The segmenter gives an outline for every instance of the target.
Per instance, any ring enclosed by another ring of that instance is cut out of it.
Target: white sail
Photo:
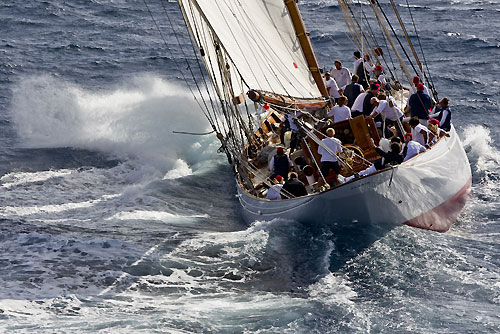
[[[309,69],[284,1],[278,0],[179,0],[182,9],[194,39],[199,47],[203,48],[205,55],[203,59],[218,89],[222,90],[221,77],[215,45],[218,40],[229,59],[224,60],[230,67],[232,89],[235,95],[245,92],[249,89],[256,89],[294,97],[317,98],[321,96]]]

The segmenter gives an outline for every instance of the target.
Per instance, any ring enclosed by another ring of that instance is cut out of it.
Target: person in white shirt
[[[414,141],[418,142],[419,143],[424,146],[428,145],[429,134],[429,130],[424,126],[421,124],[418,118],[415,117],[410,119],[409,124],[412,129],[411,132]]]
[[[372,72],[375,70],[375,66],[371,61],[370,57],[367,53],[364,57],[364,62],[363,60],[364,68],[366,71],[371,73]]]
[[[402,137],[403,133],[402,134],[398,123],[397,125],[398,119],[401,123],[403,118],[403,114],[396,106],[396,102],[392,96],[387,97],[384,93],[379,93],[377,98],[372,98],[370,102],[375,106],[374,110],[372,112],[369,116],[370,118],[374,118],[381,114],[383,122],[385,119],[385,129],[384,129],[386,136],[391,136],[392,133],[388,127],[395,126],[400,136]]]
[[[405,143],[403,147],[403,154],[405,157],[403,161],[404,162],[423,152],[426,152],[426,148],[419,143],[415,141],[412,140],[413,137],[411,133],[406,133],[404,137]]]
[[[337,176],[341,170],[338,160],[337,154],[342,152],[342,145],[340,139],[334,138],[335,132],[333,128],[327,128],[326,133],[327,137],[321,140],[322,144],[318,148],[318,152],[321,156],[321,166],[320,170],[324,178],[326,179],[332,168]]]
[[[334,63],[335,68],[331,70],[331,75],[335,80],[339,88],[340,87],[344,87],[350,83],[351,81],[351,75],[350,71],[346,68],[342,67],[342,63],[338,60],[337,59]]]
[[[328,118],[333,116],[334,123],[336,123],[347,120],[352,118],[351,116],[351,112],[349,107],[347,107],[347,99],[345,96],[341,96],[338,100],[338,105],[334,106],[327,114]]]
[[[375,104],[375,108],[369,116],[369,117],[373,118],[380,114],[383,119],[387,119],[395,122],[403,117],[403,113],[396,106],[396,102],[392,96],[387,97],[384,93],[379,93],[376,99],[372,97],[371,102],[374,106]]]
[[[334,98],[335,100],[336,103],[337,101],[337,99],[341,96],[339,90],[339,88],[337,84],[333,78],[332,79],[329,71],[325,72],[325,85],[328,91],[330,97]]]
[[[370,61],[370,57],[369,55],[365,55],[363,60],[359,63],[358,64],[358,59],[356,59],[355,66],[356,72],[353,73],[359,76],[359,82],[366,90],[369,86],[370,78],[370,73],[374,71],[375,67]]]
[[[363,108],[364,100],[367,94],[368,93],[364,92],[358,95],[352,106],[351,110],[353,114],[356,112],[356,114],[362,114],[363,112]]]
[[[378,84],[380,84],[382,90],[384,90],[386,89],[387,81],[383,72],[383,69],[382,65],[376,65],[374,71],[374,75],[376,79]]]
[[[367,53],[362,60],[361,55],[359,51],[355,51],[354,53],[354,57],[355,61],[354,60],[353,74],[357,74],[358,70],[359,71],[361,72],[361,68],[360,70],[359,65],[363,64],[364,66],[364,70],[368,72],[372,72],[376,68],[375,67],[370,61],[370,57]]]
[[[283,177],[281,175],[277,175],[274,179],[275,184],[271,186],[272,187],[268,189],[267,194],[267,199],[272,200],[281,200],[282,198],[280,193],[283,186],[282,181],[283,181]]]
[[[429,131],[429,146],[431,146],[435,144],[441,137],[450,137],[449,133],[438,127],[440,126],[440,121],[436,119],[430,119],[427,127]]]
[[[353,65],[353,74],[356,74],[358,69],[358,66],[364,61],[361,58],[361,53],[359,51],[355,51],[353,54],[355,59]]]
[[[362,85],[365,90],[369,87],[369,82],[370,78],[369,73],[374,70],[374,66],[370,63],[370,59],[369,55],[365,55],[362,59],[359,51],[353,52],[355,60],[353,64],[353,74],[356,74],[359,78],[358,83]]]

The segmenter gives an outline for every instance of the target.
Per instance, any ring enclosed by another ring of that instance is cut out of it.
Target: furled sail
[[[224,90],[224,86],[230,85],[234,97],[251,89],[256,89],[287,96],[303,98],[321,98],[321,94],[310,71],[284,0],[178,0],[194,40],[201,51],[202,57],[219,94]]]

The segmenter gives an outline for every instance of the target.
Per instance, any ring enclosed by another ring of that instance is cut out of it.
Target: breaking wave
[[[212,145],[213,137],[202,137],[174,134],[174,130],[185,130],[195,132],[204,132],[210,127],[187,89],[149,74],[131,78],[117,86],[102,90],[89,90],[72,83],[49,76],[40,76],[25,78],[14,88],[11,115],[19,137],[20,146],[30,148],[51,148],[70,147],[104,152],[122,159],[136,158],[146,165],[151,165],[165,172],[171,168],[183,169],[167,176],[169,178],[181,175],[188,175],[187,169],[179,160],[192,164],[211,158],[210,154],[216,150],[206,148]]]

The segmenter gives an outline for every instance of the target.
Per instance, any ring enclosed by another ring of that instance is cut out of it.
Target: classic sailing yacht
[[[333,107],[320,69],[295,0],[177,0],[187,26],[211,84],[206,83],[204,77],[197,77],[195,81],[199,96],[197,100],[221,143],[220,151],[225,153],[235,173],[238,196],[244,217],[249,221],[279,218],[291,219],[310,224],[326,224],[340,227],[355,223],[383,229],[405,224],[435,231],[447,231],[463,207],[471,184],[471,173],[467,157],[454,128],[429,149],[402,164],[363,174],[380,157],[375,150],[381,139],[375,121],[362,115],[333,125],[326,123],[324,116]],[[371,55],[379,63],[387,64],[386,56],[392,54],[398,60],[400,68],[391,70],[391,94],[403,106],[409,93],[401,83],[410,82],[413,75],[421,75],[437,97],[430,76],[420,61],[392,0],[390,2],[406,37],[407,47],[403,46],[378,1],[370,1],[361,6],[350,1],[338,1],[357,51]],[[293,163],[292,169],[307,186],[308,195],[296,197],[285,191],[281,191],[282,200],[268,200],[265,195],[273,181],[269,179],[269,161],[288,134],[279,136],[287,118],[298,128],[299,147],[293,153],[284,145]],[[321,141],[327,127],[334,127],[345,146],[339,158],[342,166],[341,174],[344,181],[330,184],[331,176],[321,174],[318,146],[328,150]],[[377,42],[366,18],[368,9],[372,12],[387,46],[384,51]],[[413,53],[413,62],[407,53]]]

